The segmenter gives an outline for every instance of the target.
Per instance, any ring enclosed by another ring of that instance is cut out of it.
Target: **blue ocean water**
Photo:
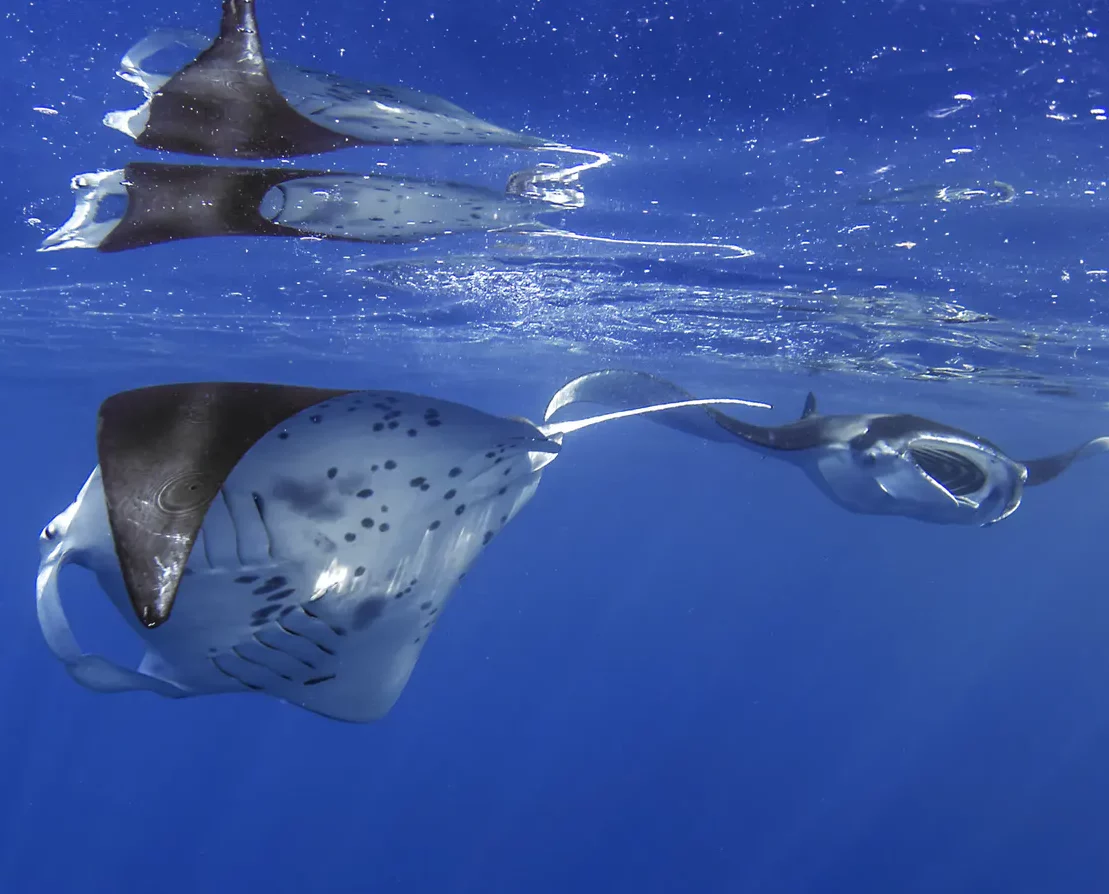
[[[373,725],[346,725],[252,693],[169,701],[147,693],[104,695],[78,687],[43,644],[33,602],[40,529],[72,501],[96,461],[97,407],[111,394],[160,382],[229,380],[410,391],[537,421],[552,394],[574,375],[609,367],[653,372],[699,395],[746,397],[774,405],[735,413],[762,425],[795,421],[810,390],[824,413],[910,413],[973,432],[1021,459],[1061,453],[1109,431],[1106,325],[1106,107],[1103,3],[933,0],[785,3],[344,2],[308,5],[266,0],[257,11],[267,56],[373,83],[402,85],[446,98],[490,122],[612,157],[579,179],[585,205],[544,210],[545,231],[454,232],[406,244],[234,236],[176,241],[123,252],[35,251],[74,211],[71,178],[139,162],[212,163],[143,147],[101,123],[106,112],[137,107],[141,92],[114,75],[122,55],[152,29],[171,27],[215,36],[218,2],[25,4],[6,10],[0,143],[9,213],[0,225],[5,275],[0,291],[7,511],[0,518],[7,622],[0,629],[1,892],[263,891],[404,892],[1099,892],[1109,889],[1108,743],[1109,614],[1097,568],[1109,514],[1104,457],[1091,457],[1027,494],[1014,515],[986,528],[845,512],[788,463],[630,418],[571,435],[531,501],[472,566],[393,710]],[[501,146],[350,147],[330,155],[243,164],[436,179],[502,191],[512,173],[563,158]],[[68,606],[81,641],[134,661],[140,653],[111,605],[79,569],[68,569]]]

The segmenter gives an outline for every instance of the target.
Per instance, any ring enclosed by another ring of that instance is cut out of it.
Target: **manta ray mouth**
[[[931,446],[918,446],[909,448],[908,452],[911,459],[923,473],[932,479],[955,498],[967,498],[981,491],[987,484],[987,472],[965,456],[955,451]]]

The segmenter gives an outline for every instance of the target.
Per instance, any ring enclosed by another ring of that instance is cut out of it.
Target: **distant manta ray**
[[[734,404],[767,408],[768,404],[729,398],[640,407],[572,422],[536,425],[524,419],[495,416],[457,403],[404,392],[333,390],[269,384],[218,382],[147,387],[112,395],[101,404],[97,432],[98,463],[73,503],[42,530],[37,588],[38,617],[46,642],[77,682],[102,693],[144,689],[169,697],[250,691],[264,693],[332,718],[363,723],[382,717],[398,698],[443,607],[475,558],[534,495],[543,469],[559,455],[565,435],[602,422],[689,405]],[[147,649],[137,671],[81,651],[72,633],[59,594],[59,571],[69,563],[88,568]]]
[[[903,516],[937,524],[991,525],[1010,516],[1020,505],[1025,487],[1045,484],[1066,470],[1076,460],[1109,450],[1109,437],[1096,438],[1062,454],[1028,461],[1015,461],[986,439],[944,424],[907,414],[824,415],[817,412],[815,395],[809,393],[800,419],[780,426],[760,426],[743,422],[713,408],[672,410],[650,416],[652,421],[711,440],[736,444],[798,465],[827,497],[854,513]],[[639,401],[654,403],[686,401],[693,396],[679,386],[648,374],[622,370],[602,370],[572,380],[553,397],[543,417],[549,424],[562,409],[578,402],[618,408]]]
[[[219,34],[213,41],[189,32],[157,30],[135,45],[122,59],[119,75],[142,89],[148,99],[138,110],[108,113],[103,123],[132,137],[142,147],[211,157],[284,158],[360,145],[479,144],[527,148],[571,148],[494,125],[441,98],[404,87],[362,84],[348,79],[265,59],[252,0],[223,0]],[[143,69],[150,58],[175,46],[201,52],[190,62],[174,74],[158,74]]]

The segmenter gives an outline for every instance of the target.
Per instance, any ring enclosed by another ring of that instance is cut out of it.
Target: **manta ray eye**
[[[45,527],[40,534],[40,538],[48,541],[52,541],[57,537],[58,533],[53,521]]]

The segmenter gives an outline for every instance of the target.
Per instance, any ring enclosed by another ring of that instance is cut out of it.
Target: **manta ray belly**
[[[353,721],[374,720],[388,711],[404,687],[426,639],[458,581],[483,548],[531,497],[553,448],[534,427],[442,401],[394,392],[360,392],[327,401],[294,417],[258,442],[235,468],[209,511],[171,620],[146,638],[162,660],[158,675],[186,685],[213,685],[212,672],[330,717]]]
[[[546,140],[512,131],[481,119],[446,99],[405,87],[361,83],[335,75],[302,68],[277,60],[268,62],[270,75],[277,89],[296,111],[310,120],[329,129],[370,143],[399,145],[408,144],[485,144],[528,148],[547,144]]]
[[[458,184],[381,176],[327,175],[290,180],[272,187],[263,200],[261,214],[274,223],[310,234],[327,235],[376,242],[402,242],[450,233],[507,228],[535,221],[536,215],[551,209],[538,202],[502,196],[488,190]]]
[[[481,551],[534,494],[543,468],[559,450],[530,423],[491,416],[461,405],[400,392],[355,392],[325,401],[294,416],[256,442],[233,469],[207,511],[167,622],[151,630],[138,623],[129,605],[111,541],[102,502],[89,488],[83,505],[92,505],[82,536],[92,542],[71,553],[71,561],[91,567],[121,613],[149,649],[139,671],[194,694],[259,691],[336,719],[363,723],[383,716],[398,698],[431,631],[459,580]]]

